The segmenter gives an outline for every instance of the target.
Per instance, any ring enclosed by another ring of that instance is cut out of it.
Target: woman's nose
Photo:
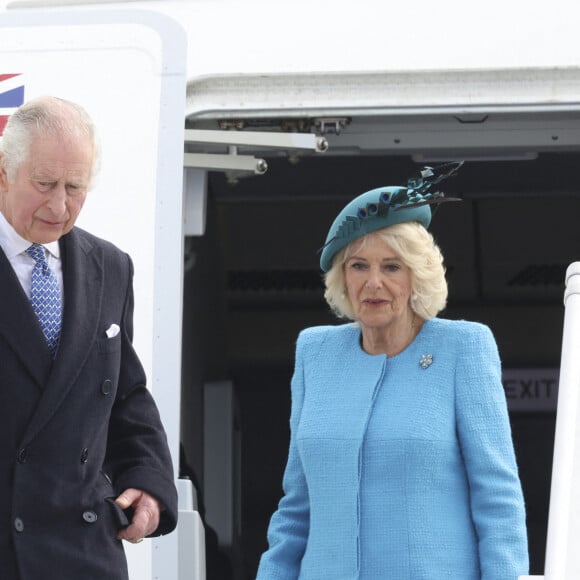
[[[379,288],[382,284],[380,272],[376,269],[370,269],[366,283],[369,288]]]

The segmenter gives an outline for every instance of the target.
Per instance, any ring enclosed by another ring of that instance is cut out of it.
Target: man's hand
[[[132,520],[129,526],[119,531],[116,538],[126,540],[132,543],[137,543],[141,542],[143,538],[154,532],[158,527],[160,516],[160,506],[158,501],[154,497],[143,491],[133,488],[129,488],[119,495],[115,501],[124,510],[131,507],[135,511]]]

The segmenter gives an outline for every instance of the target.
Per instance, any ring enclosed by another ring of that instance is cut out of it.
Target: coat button
[[[14,523],[14,527],[17,532],[23,532],[24,530],[24,524],[21,518],[15,518]]]
[[[23,448],[19,450],[17,457],[17,461],[22,464],[26,462],[27,458],[28,452],[26,448]]]
[[[112,391],[112,381],[109,379],[105,379],[101,385],[101,391],[103,395],[109,395]]]
[[[91,511],[85,511],[82,516],[84,521],[91,524],[96,522],[98,518],[97,514],[95,512]]]
[[[88,449],[86,448],[85,447],[82,451],[80,459],[81,463],[86,463],[88,459]]]

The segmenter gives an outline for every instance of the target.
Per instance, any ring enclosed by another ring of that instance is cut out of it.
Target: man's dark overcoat
[[[128,524],[127,515],[114,504],[114,498],[127,487],[142,489],[158,498],[165,508],[155,535],[169,533],[176,525],[177,501],[169,449],[156,406],[145,385],[145,373],[131,344],[133,329],[133,268],[128,254],[76,227],[61,239],[64,293],[63,327],[58,352],[53,363],[35,314],[6,256],[0,251],[0,579],[6,580],[127,580],[127,566],[121,541],[115,539],[118,528]],[[110,339],[105,331],[116,324],[121,331]]]

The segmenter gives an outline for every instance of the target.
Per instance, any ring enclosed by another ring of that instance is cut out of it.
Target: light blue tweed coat
[[[524,504],[515,460],[496,344],[490,330],[482,324],[434,318],[426,322],[414,342],[396,357],[366,355],[360,346],[360,328],[351,324],[306,329],[299,335],[292,387],[291,437],[288,461],[283,479],[284,495],[268,529],[269,548],[261,557],[257,580],[443,580],[514,580],[529,571]]]

